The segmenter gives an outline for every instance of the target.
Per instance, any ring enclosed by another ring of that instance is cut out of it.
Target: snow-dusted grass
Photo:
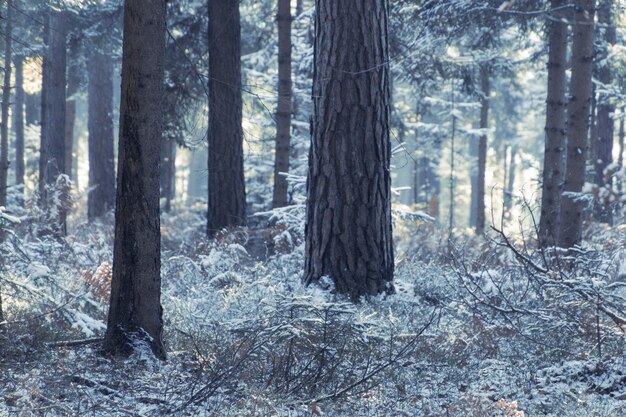
[[[7,323],[0,335],[0,415],[70,415],[309,416],[619,416],[626,415],[626,366],[624,362],[624,338],[618,326],[575,290],[565,291],[561,285],[538,286],[538,278],[508,249],[483,241],[456,236],[454,245],[448,245],[447,233],[413,215],[396,218],[398,261],[394,295],[352,304],[319,287],[303,288],[300,282],[302,267],[302,205],[261,216],[265,231],[234,230],[211,242],[204,241],[202,215],[189,211],[163,217],[163,300],[168,362],[158,362],[140,345],[135,355],[124,360],[100,356],[97,344],[60,347],[53,342],[102,335],[110,273],[112,232],[110,221],[94,226],[80,226],[64,241],[35,238],[23,223],[3,246],[4,271],[0,280]],[[598,295],[614,302],[621,294],[620,279],[624,267],[623,236],[606,230],[602,238],[587,242],[582,264],[561,271],[579,288],[595,284]],[[254,257],[264,240],[274,252],[268,259]],[[539,262],[540,252],[523,252]]]

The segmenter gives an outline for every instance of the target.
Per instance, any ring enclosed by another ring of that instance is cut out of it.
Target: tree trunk
[[[304,0],[297,0],[296,3],[296,16],[300,16],[303,13],[304,9]]]
[[[595,0],[576,0],[575,22],[572,52],[572,72],[570,86],[570,99],[567,110],[567,154],[565,178],[560,215],[561,221],[559,237],[559,246],[569,248],[579,243],[582,235],[582,227],[584,203],[573,194],[581,193],[585,180],[585,170],[586,166],[590,107],[592,82]]]
[[[25,94],[25,125],[31,125],[40,124],[41,120],[41,93],[37,93],[35,94]],[[43,75],[43,69],[42,72]]]
[[[126,0],[124,6],[124,30],[117,191],[116,195],[114,256],[111,298],[106,336],[104,342],[105,351],[115,354],[126,355],[131,353],[138,342],[146,343],[158,358],[165,359],[165,351],[162,339],[163,323],[160,299],[160,239],[159,184],[160,147],[162,136],[165,40],[166,30],[166,0]]]
[[[209,115],[208,148],[209,155],[208,166],[208,211],[207,231],[210,236],[224,228],[245,224],[246,203],[245,184],[243,161],[243,137],[242,122],[240,21],[239,0],[209,1],[208,11],[209,21]]]
[[[516,162],[516,158],[518,150],[518,146],[516,145],[511,146],[510,159],[508,170],[508,178],[504,203],[505,209],[508,212],[510,212],[513,206],[513,200],[515,177],[517,167]]]
[[[613,161],[614,124],[613,115],[615,108],[607,94],[600,92],[598,96],[597,113],[597,140],[594,147],[595,152],[593,157],[595,176],[595,184],[601,187],[607,185],[604,171]],[[607,86],[611,84],[612,78],[610,64],[606,62],[608,55],[608,48],[616,42],[616,30],[611,17],[613,0],[601,0],[598,12],[598,21],[603,39],[603,44],[596,56],[597,68],[597,80],[603,85]],[[594,216],[597,221],[612,224],[612,207],[607,207],[602,204],[594,204]]]
[[[40,164],[40,194],[42,206],[48,209],[53,229],[60,234],[65,234],[65,219],[68,200],[67,195],[68,191],[66,182],[60,181],[59,177],[67,172],[65,164],[66,153],[65,148],[66,90],[66,17],[64,12],[50,12],[47,34],[48,44],[44,58],[42,97],[42,118]],[[47,194],[47,187],[53,187],[60,201],[60,207],[50,207],[52,195]],[[52,212],[56,214],[52,217]]]
[[[10,106],[11,90],[11,74],[12,52],[12,23],[13,9],[12,0],[7,0],[7,11],[6,26],[4,35],[5,41],[4,74],[1,113],[0,140],[0,206],[6,207],[7,203],[8,172],[9,168],[9,160],[8,156],[9,142],[9,131],[8,127]]]
[[[479,137],[478,146],[478,169],[476,189],[477,206],[476,213],[476,234],[483,234],[485,229],[485,182],[486,164],[487,150],[487,134],[485,133]],[[490,79],[489,70],[486,64],[481,64],[480,69],[481,95],[480,129],[488,129],[490,85]]]
[[[80,85],[80,68],[79,64],[80,54],[80,45],[77,36],[71,36],[68,45],[69,51],[67,81],[67,92],[65,130],[65,161],[66,173],[70,178],[74,177],[72,171],[73,164],[74,132],[76,113],[76,94]]]
[[[95,50],[88,55],[88,133],[89,179],[88,210],[88,220],[92,221],[104,215],[115,207],[115,178],[114,155],[113,110],[113,61],[110,55],[99,50]]]
[[[561,193],[565,167],[564,150],[566,145],[565,116],[566,100],[565,96],[566,88],[566,77],[568,33],[567,24],[560,19],[563,15],[559,12],[553,12],[554,17],[550,22],[549,37],[548,80],[547,103],[545,133],[545,144],[542,183],[542,190],[541,213],[539,229],[539,242],[542,247],[557,244],[560,226],[559,221],[559,215],[561,204]],[[551,5],[552,10],[558,10],[566,4],[566,0],[552,0]]]
[[[274,175],[273,208],[282,207],[288,205],[288,183],[286,177],[280,174],[289,171],[290,142],[291,138],[292,96],[292,60],[291,27],[292,21],[290,0],[278,0],[278,12],[277,16],[278,30],[278,104],[276,116],[276,135]]]
[[[23,56],[18,56],[14,59],[15,73],[15,104],[13,116],[13,128],[15,135],[15,181],[16,185],[23,185],[25,181],[25,168],[24,151],[25,147],[24,128],[24,108],[25,96],[23,86]]]
[[[176,142],[173,140],[167,140],[163,139],[161,146],[161,177],[160,182],[161,194],[161,198],[165,200],[165,203],[163,207],[163,212],[170,212],[172,203],[175,198],[175,174]]]
[[[478,171],[479,139],[473,135],[468,140],[470,160],[469,164],[470,172],[470,185],[471,189],[470,204],[470,209],[469,224],[470,228],[476,228],[477,224],[478,194]]]
[[[313,92],[314,108],[312,137],[309,164],[304,283],[318,282],[324,276],[332,277],[337,292],[347,294],[354,302],[362,297],[392,291],[394,264],[391,212],[390,143],[390,100],[388,56],[388,2],[384,0],[366,0],[339,2],[335,0],[316,0],[316,34],[314,60],[315,71]]]
[[[624,143],[626,134],[625,129],[625,121],[624,119],[626,108],[622,106],[620,114],[619,132],[618,165],[618,170],[621,172],[623,169]],[[623,180],[620,178],[618,178],[618,189],[621,193],[622,189],[622,185]]]

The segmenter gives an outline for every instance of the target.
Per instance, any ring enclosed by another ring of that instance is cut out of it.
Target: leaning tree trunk
[[[12,0],[7,0],[7,8],[5,38],[4,77],[2,95],[0,138],[0,206],[7,206],[7,194],[9,162],[8,154],[9,144],[9,131],[8,127],[10,106],[11,90],[11,73],[12,51],[12,19],[13,13]]]
[[[43,71],[41,147],[40,152],[40,192],[41,204],[47,211],[55,233],[65,234],[65,220],[68,196],[67,184],[59,178],[66,173],[65,159],[66,155],[65,148],[66,90],[66,17],[65,12],[50,12],[47,34],[48,44],[44,58]],[[54,188],[54,192],[60,200],[59,207],[51,207],[53,195],[48,195],[48,188]]]
[[[559,224],[559,214],[561,203],[561,194],[565,168],[565,162],[563,151],[566,145],[565,119],[566,97],[566,75],[568,32],[567,24],[561,20],[562,12],[553,12],[553,18],[550,22],[549,35],[548,83],[545,135],[545,143],[542,184],[542,190],[541,213],[538,237],[541,246],[553,245],[558,242]],[[566,0],[552,0],[551,4],[552,10],[559,10],[566,4]]]
[[[113,127],[113,61],[111,55],[95,49],[88,57],[88,140],[89,174],[88,219],[92,221],[102,216],[114,208],[115,202],[114,136]]]
[[[276,117],[276,133],[273,198],[273,208],[286,206],[288,202],[288,185],[287,178],[281,174],[289,172],[290,142],[291,138],[292,96],[292,78],[291,74],[292,62],[291,26],[292,21],[290,0],[279,0],[277,17],[278,29],[278,103]]]
[[[390,100],[388,54],[388,0],[356,0],[350,1],[316,0],[316,32],[314,62],[315,72],[313,84],[314,115],[312,121],[312,138],[309,162],[304,283],[309,284],[327,276],[333,279],[337,291],[348,295],[352,300],[393,290],[394,255],[392,239],[390,159]]]
[[[24,151],[25,147],[24,128],[24,110],[25,98],[23,76],[23,56],[18,56],[14,58],[15,74],[15,104],[13,116],[13,128],[15,136],[15,181],[16,185],[23,185],[25,181],[25,168]]]
[[[114,258],[110,308],[104,346],[105,350],[114,354],[126,355],[131,353],[139,340],[148,345],[157,357],[165,359],[165,349],[162,341],[163,321],[161,308],[159,186],[160,145],[162,137],[165,41],[166,29],[166,0],[126,0],[124,6],[124,28],[118,169],[115,218]]]
[[[576,0],[575,24],[572,51],[572,72],[570,84],[570,99],[567,110],[567,154],[565,178],[560,215],[559,247],[569,248],[579,243],[582,236],[582,229],[584,202],[576,195],[582,192],[585,179],[589,125],[590,106],[592,86],[594,26],[595,0]]]
[[[613,115],[615,108],[607,94],[600,91],[598,95],[597,114],[597,140],[594,146],[594,158],[595,184],[602,187],[608,184],[605,175],[605,169],[612,163],[613,157],[614,127]],[[607,86],[611,84],[612,78],[610,64],[607,60],[608,54],[608,48],[616,42],[616,30],[611,17],[613,0],[602,0],[598,12],[598,22],[603,33],[603,45],[596,57],[597,73],[597,79],[600,84]],[[607,207],[600,203],[594,205],[594,216],[599,222],[612,223],[612,214],[611,207]]]
[[[209,111],[208,148],[209,155],[208,164],[208,198],[207,231],[210,236],[224,228],[245,224],[246,202],[243,155],[243,138],[242,121],[240,21],[239,0],[209,1],[208,12],[209,22]]]
[[[80,67],[79,63],[80,55],[80,46],[78,38],[73,34],[70,38],[68,46],[69,49],[67,81],[67,89],[66,93],[67,97],[66,106],[65,133],[65,162],[66,174],[71,178],[73,178],[72,168],[73,164],[74,132],[76,113],[76,96],[80,83]]]
[[[485,179],[486,169],[487,147],[487,134],[483,132],[488,128],[490,85],[490,81],[489,70],[486,64],[481,64],[480,69],[481,94],[480,127],[483,131],[478,141],[478,160],[476,190],[476,234],[483,234],[485,229]]]

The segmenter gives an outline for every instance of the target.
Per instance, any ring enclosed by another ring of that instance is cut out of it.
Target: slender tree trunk
[[[485,229],[485,182],[486,164],[487,150],[487,134],[485,133],[479,137],[478,146],[478,157],[477,194],[476,225],[476,234],[483,234]],[[486,64],[481,64],[480,69],[481,95],[480,129],[488,129],[490,85],[490,79],[489,70]]]
[[[280,173],[289,172],[289,164],[291,133],[292,102],[292,59],[291,26],[292,22],[291,9],[291,0],[278,0],[278,12],[277,16],[278,30],[278,105],[276,116],[277,121],[276,134],[274,176],[273,208],[286,206],[288,203],[287,199],[288,185],[286,177]]]
[[[618,164],[618,168],[620,172],[623,170],[623,162],[625,135],[626,137],[625,126],[625,120],[624,120],[626,108],[622,106],[620,114],[619,133]],[[621,193],[623,183],[623,179],[618,179],[618,189]]]
[[[567,110],[568,123],[567,128],[567,155],[565,179],[560,215],[561,223],[559,238],[559,246],[569,248],[579,243],[582,235],[582,227],[584,203],[576,198],[575,194],[581,193],[585,179],[585,174],[589,128],[589,119],[592,84],[594,27],[595,0],[576,0],[575,25],[572,51],[572,71],[570,87],[570,99]]]
[[[161,198],[165,200],[165,203],[163,207],[164,212],[171,212],[172,201],[175,199],[175,175],[176,141],[169,139],[171,140],[163,140],[161,146]]]
[[[61,201],[61,207],[55,207],[53,211],[47,211],[51,217],[53,213],[59,213],[49,219],[55,231],[61,234],[65,234],[65,220],[69,194],[68,184],[58,178],[67,172],[65,164],[66,153],[65,147],[66,91],[66,14],[62,12],[50,12],[47,39],[49,43],[44,59],[42,98],[42,119],[40,161],[40,193],[43,207],[51,209],[49,199],[53,196],[48,196],[46,187],[54,187]]]
[[[8,127],[10,106],[11,88],[12,38],[12,20],[13,13],[12,0],[7,0],[7,14],[5,31],[4,35],[5,41],[4,72],[3,88],[1,112],[0,141],[0,206],[7,206],[7,194],[9,162],[8,154],[9,146],[9,131]]]
[[[349,295],[355,301],[361,297],[392,291],[394,264],[391,212],[390,143],[390,100],[388,54],[388,0],[360,0],[356,1],[316,0],[316,32],[314,62],[315,71],[313,92],[314,104],[313,128],[309,164],[305,260],[305,284],[316,282],[325,276],[331,277],[338,292]]]
[[[15,73],[15,104],[13,116],[13,128],[15,135],[15,181],[16,185],[23,185],[25,181],[25,168],[24,151],[25,147],[24,128],[24,108],[25,96],[23,86],[23,56],[18,56],[14,59]]]
[[[36,93],[34,94],[25,94],[25,125],[31,125],[40,124],[41,120],[41,93]]]
[[[88,132],[89,180],[88,209],[88,220],[92,221],[104,215],[115,207],[115,185],[113,113],[113,61],[111,55],[95,49],[88,55]]]
[[[70,178],[74,178],[72,171],[73,164],[74,138],[74,130],[76,114],[76,97],[80,83],[80,68],[79,64],[80,56],[80,44],[77,36],[71,36],[68,45],[69,50],[67,80],[67,92],[65,128],[65,163],[66,173]]]
[[[516,160],[518,149],[518,145],[512,145],[510,155],[510,160],[508,170],[508,179],[506,188],[505,201],[505,208],[507,212],[510,212],[513,206],[513,199],[515,179],[516,169],[517,169]]]
[[[565,116],[566,100],[565,96],[566,88],[567,40],[568,25],[560,19],[563,15],[559,12],[553,12],[553,17],[550,22],[549,35],[548,84],[545,134],[545,144],[542,183],[542,192],[541,213],[539,229],[539,242],[542,247],[557,244],[560,226],[559,217],[561,202],[562,183],[564,179],[565,165],[564,151],[566,144]],[[551,6],[552,10],[558,10],[566,4],[566,0],[551,0]]]
[[[162,309],[160,302],[160,235],[159,192],[160,146],[162,138],[165,40],[166,30],[166,0],[126,0],[124,6],[124,31],[117,190],[116,195],[114,256],[111,298],[106,336],[104,342],[105,350],[114,354],[126,355],[132,352],[138,341],[148,344],[157,357],[165,359],[165,351],[162,339],[163,326]]]
[[[208,166],[208,214],[207,231],[210,236],[224,228],[245,224],[246,202],[243,156],[243,138],[242,121],[240,21],[239,0],[209,1],[208,13],[209,19],[209,115],[208,148],[209,155]]]
[[[304,9],[304,0],[297,0],[296,3],[296,16],[300,16],[303,13]]]
[[[608,184],[605,175],[605,170],[613,161],[614,124],[613,115],[615,108],[607,94],[600,92],[598,96],[597,115],[597,141],[594,146],[595,184],[602,187]],[[608,47],[616,43],[616,30],[611,18],[613,0],[601,0],[598,11],[598,21],[603,39],[603,44],[596,57],[597,73],[597,79],[603,85],[610,85],[612,81],[610,64],[606,62],[608,55]],[[597,221],[612,224],[612,208],[599,203],[594,205],[594,216]]]
[[[479,139],[475,136],[471,136],[468,141],[470,160],[469,164],[470,172],[470,185],[471,189],[469,225],[472,228],[476,228],[477,224],[478,194],[478,171]]]

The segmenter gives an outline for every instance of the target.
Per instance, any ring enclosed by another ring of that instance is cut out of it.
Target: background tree
[[[124,32],[117,188],[116,196],[114,258],[110,305],[104,347],[106,351],[116,354],[129,354],[138,340],[144,341],[158,358],[166,358],[162,338],[163,323],[161,306],[159,188],[160,145],[162,134],[162,114],[166,21],[166,0],[126,0],[124,6]]]
[[[273,207],[282,207],[288,204],[287,196],[288,186],[286,177],[280,174],[289,171],[291,129],[292,105],[293,101],[292,94],[292,88],[291,29],[292,21],[290,0],[279,0],[277,17],[278,29],[278,102],[276,116],[276,135],[274,177]]]
[[[368,0],[337,3],[333,0],[316,0],[315,74],[313,82],[314,114],[312,122],[313,129],[309,165],[304,283],[310,284],[325,276],[331,277],[338,292],[349,295],[353,301],[361,297],[391,291],[394,268],[391,215],[390,138],[390,102],[388,54],[388,2],[384,0]]]
[[[579,243],[582,236],[583,213],[585,204],[580,197],[585,180],[585,176],[590,122],[589,118],[591,102],[593,63],[593,56],[595,0],[575,0],[574,32],[572,48],[572,72],[570,84],[570,97],[567,108],[567,145],[566,166],[560,216],[559,246],[569,248]]]
[[[243,160],[243,152],[241,58],[241,38],[239,0],[225,0],[219,2],[211,1],[208,6],[209,28],[208,36],[209,44],[209,83],[208,176],[208,217],[207,230],[210,235],[226,227],[244,225],[246,218],[246,199]]]
[[[11,92],[12,56],[12,33],[13,15],[12,0],[7,0],[5,35],[4,75],[2,95],[1,120],[0,131],[0,206],[6,207],[7,203],[7,192],[9,164],[9,157],[8,153],[9,149],[9,116]]]
[[[566,0],[551,0],[551,18],[548,22],[548,73],[546,118],[545,131],[545,145],[543,166],[541,212],[539,228],[539,242],[544,246],[557,243],[560,228],[559,219],[562,185],[565,172],[565,160],[563,152],[566,147],[566,132],[565,128],[566,120],[566,100],[565,96],[566,88],[566,75],[568,39],[567,35],[568,29],[567,24],[562,20],[565,10]]]

